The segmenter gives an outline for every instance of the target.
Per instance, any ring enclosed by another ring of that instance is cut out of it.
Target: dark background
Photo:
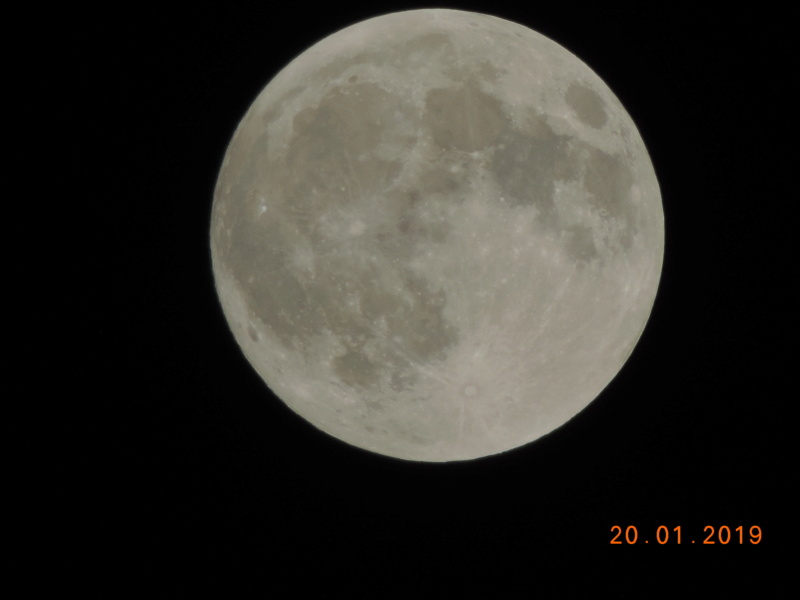
[[[595,70],[627,107],[648,147],[661,186],[666,222],[666,252],[661,283],[651,319],[631,359],[598,399],[569,423],[535,443],[502,455],[456,464],[411,463],[363,452],[317,431],[274,398],[244,358],[230,333],[215,294],[208,242],[213,187],[224,152],[237,123],[261,89],[283,66],[322,37],[368,17],[426,5],[411,3],[196,2],[190,5],[120,4],[103,12],[66,10],[72,113],[54,106],[54,116],[78,124],[83,148],[63,157],[90,186],[70,216],[80,225],[73,244],[86,266],[86,284],[71,291],[81,308],[73,315],[79,331],[72,376],[88,406],[76,444],[82,454],[68,491],[82,506],[76,574],[95,596],[197,597],[222,589],[218,597],[485,598],[572,597],[584,589],[646,598],[669,582],[689,590],[691,574],[722,591],[750,582],[764,590],[786,574],[788,543],[796,525],[788,519],[789,479],[797,480],[787,424],[798,395],[790,380],[797,359],[795,322],[788,312],[796,291],[791,211],[798,193],[787,184],[796,166],[796,95],[789,94],[797,63],[787,24],[797,17],[760,2],[744,10],[690,7],[663,2],[576,3],[499,1],[438,5],[484,12],[524,24],[565,46]],[[702,545],[704,526],[761,526],[761,544]],[[637,544],[610,545],[613,525],[638,527]],[[657,526],[682,527],[684,543],[655,544]],[[554,577],[558,565],[571,569],[570,577]],[[636,574],[653,575],[634,586]]]

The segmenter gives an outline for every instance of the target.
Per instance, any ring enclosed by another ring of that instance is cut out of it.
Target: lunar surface
[[[245,355],[267,384],[288,406],[319,429],[360,448],[399,458],[420,461],[466,460],[502,452],[530,442],[559,427],[588,405],[620,370],[640,336],[652,308],[661,271],[664,237],[662,205],[654,170],[638,130],[616,97],[593,71],[563,47],[524,26],[490,16],[451,10],[421,10],[386,15],[351,26],[317,43],[280,72],[258,96],[237,129],[225,156],[215,191],[211,231],[213,270],[222,308]]]

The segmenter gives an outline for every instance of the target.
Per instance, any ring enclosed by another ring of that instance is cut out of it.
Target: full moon
[[[354,446],[401,459],[438,462],[473,459],[506,451],[531,442],[561,426],[596,398],[623,366],[641,334],[653,306],[661,270],[664,244],[663,210],[655,172],[635,124],[614,94],[588,66],[557,43],[519,24],[481,14],[451,10],[416,10],[371,18],[325,38],[290,63],[260,93],[240,123],[227,150],[216,185],[211,224],[211,252],[216,286],[225,316],[242,351],[269,387],[294,411],[321,430]]]

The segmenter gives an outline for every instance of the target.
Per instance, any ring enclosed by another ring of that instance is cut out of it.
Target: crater
[[[333,362],[333,369],[342,382],[353,388],[363,388],[375,383],[379,378],[378,366],[367,358],[363,352],[356,351],[351,348],[344,355],[336,357]]]
[[[586,124],[596,129],[601,128],[607,121],[607,115],[605,111],[605,105],[599,94],[590,88],[577,82],[570,84],[565,96],[565,100],[578,118]]]
[[[409,148],[413,143],[412,129],[403,125],[413,118],[401,99],[371,83],[356,82],[333,88],[317,106],[305,107],[295,115],[292,123],[293,135],[288,148],[283,169],[289,179],[288,186],[293,190],[292,199],[299,203],[308,202],[307,197],[315,191],[328,194],[332,200],[340,203],[363,197],[372,191],[382,189],[397,177],[402,165],[399,160],[388,160],[378,154],[379,147]]]
[[[431,199],[424,203],[418,203],[402,214],[397,223],[397,228],[402,236],[404,242],[416,245],[423,242],[444,243],[452,227],[448,217],[448,202]]]
[[[432,32],[419,35],[399,45],[393,53],[401,60],[406,60],[413,65],[421,63],[429,64],[437,64],[443,60],[442,54],[449,55],[453,54],[453,46],[452,41],[449,35],[445,33]]]
[[[426,97],[426,113],[423,122],[431,129],[434,140],[441,148],[454,149],[471,152],[487,147],[496,140],[504,128],[507,119],[498,100],[480,90],[473,81],[462,86],[451,88],[440,88],[431,90]]]
[[[565,233],[567,237],[565,245],[565,250],[568,256],[578,263],[587,263],[599,255],[594,241],[594,237],[592,232],[588,227],[576,225],[567,229]]]
[[[246,210],[239,209],[232,214],[231,233],[240,242],[224,249],[221,261],[236,279],[251,314],[263,324],[283,347],[309,356],[316,338],[323,331],[340,338],[346,350],[332,361],[332,369],[342,381],[354,387],[370,388],[382,381],[398,389],[409,386],[413,381],[403,374],[411,364],[425,364],[445,357],[449,348],[458,344],[459,332],[444,316],[447,295],[436,284],[404,268],[385,268],[393,263],[391,255],[375,263],[362,253],[353,253],[351,247],[335,240],[322,248],[316,239],[292,227],[286,214],[280,214],[265,222],[253,221]],[[313,256],[314,268],[310,271],[297,265],[294,251],[302,241]],[[423,228],[423,236],[435,239],[445,234]],[[253,341],[259,341],[258,332],[252,327],[246,331]],[[388,251],[388,247],[379,247],[382,254]]]
[[[569,155],[569,137],[555,134],[542,115],[532,114],[524,131],[510,129],[501,136],[496,150],[493,156],[490,168],[495,180],[512,206],[533,206],[537,208],[542,220],[546,223],[552,224],[556,217],[554,209],[554,184],[556,180],[574,180],[578,175],[574,164]]]
[[[631,189],[634,181],[630,168],[622,157],[604,152],[595,148],[590,148],[584,178],[584,186],[588,193],[588,202],[595,210],[602,220],[606,220],[610,218],[617,219],[622,226],[617,239],[623,248],[629,248],[632,242],[635,224],[635,208],[631,200]]]

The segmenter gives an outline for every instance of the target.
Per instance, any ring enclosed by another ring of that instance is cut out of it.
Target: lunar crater
[[[567,103],[581,121],[596,129],[603,127],[606,123],[608,118],[604,107],[604,103],[599,94],[590,88],[576,81],[570,84],[565,95],[565,99]]]

